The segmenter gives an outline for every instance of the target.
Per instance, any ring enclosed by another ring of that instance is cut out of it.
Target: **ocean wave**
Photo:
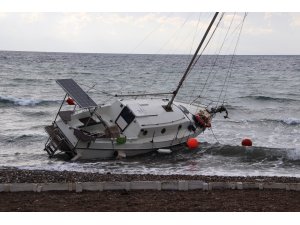
[[[298,99],[288,98],[278,97],[274,97],[258,95],[256,96],[246,96],[240,97],[238,98],[245,99],[251,99],[259,101],[267,101],[284,102],[294,102],[299,101]]]
[[[0,104],[8,105],[25,106],[32,106],[41,105],[45,105],[53,103],[57,103],[61,101],[57,100],[44,100],[34,99],[24,98],[20,98],[5,96],[0,96]]]
[[[285,125],[292,125],[290,126],[300,125],[300,119],[294,118],[288,118],[284,119],[267,119],[255,120],[257,121],[253,120],[248,122],[261,122],[265,123],[263,122],[270,123],[279,123]]]
[[[1,135],[0,137],[0,141],[4,142],[5,143],[22,143],[22,144],[26,143],[27,144],[25,145],[30,144],[33,142],[39,142],[45,139],[46,136],[45,135],[37,134],[23,134],[21,135],[15,135],[17,136],[9,135],[4,135],[6,136]]]
[[[300,119],[294,118],[289,118],[281,120],[281,122],[286,124],[289,125],[299,125],[300,123]]]
[[[226,157],[240,157],[242,161],[250,162],[267,161],[279,161],[277,160],[288,162],[300,163],[300,149],[277,148],[258,147],[254,146],[250,147],[237,146],[223,145],[215,144],[217,145],[213,145],[205,147],[205,154],[220,155]]]
[[[288,118],[284,119],[254,119],[246,120],[248,119],[240,120],[229,120],[226,122],[239,123],[274,123],[272,124],[276,123],[286,125],[295,126],[300,125],[300,119],[294,118]]]

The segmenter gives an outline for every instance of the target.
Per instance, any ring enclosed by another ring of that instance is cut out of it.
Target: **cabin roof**
[[[169,112],[168,112],[162,107],[168,103],[168,101],[161,99],[142,99],[134,100],[136,99],[132,99],[130,100],[122,100],[123,104],[127,106],[133,113],[136,117],[136,121],[142,126],[154,126],[163,124],[178,123],[179,123],[186,119],[184,114],[181,110],[176,107],[173,107],[173,111]]]

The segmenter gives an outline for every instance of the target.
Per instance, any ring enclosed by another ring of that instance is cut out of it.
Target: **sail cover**
[[[88,95],[73,79],[59,79],[55,81],[64,89],[64,90],[78,105],[78,106],[82,108],[86,108],[97,107],[97,105]]]

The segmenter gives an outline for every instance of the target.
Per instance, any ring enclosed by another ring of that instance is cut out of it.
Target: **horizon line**
[[[71,52],[65,51],[46,51],[40,50],[42,51],[32,50],[6,50],[0,49],[0,52],[14,52],[41,53],[49,53],[68,54],[98,54],[117,55],[177,55],[190,56],[194,54],[177,53],[173,54],[163,53],[125,53],[105,52],[81,52],[73,51],[75,52],[69,51]],[[300,53],[298,54],[235,54],[237,56],[299,56],[300,54]],[[233,54],[219,54],[218,55],[226,56],[232,56]],[[213,55],[217,55],[218,54],[207,54],[201,54],[207,56]]]

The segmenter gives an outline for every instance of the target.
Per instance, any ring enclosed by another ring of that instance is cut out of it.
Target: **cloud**
[[[294,28],[300,27],[300,15],[299,14],[295,14],[291,16],[291,20],[289,25]]]
[[[38,22],[42,19],[43,15],[43,13],[23,13],[25,14],[21,14],[21,16],[22,20],[26,23],[34,23]]]

